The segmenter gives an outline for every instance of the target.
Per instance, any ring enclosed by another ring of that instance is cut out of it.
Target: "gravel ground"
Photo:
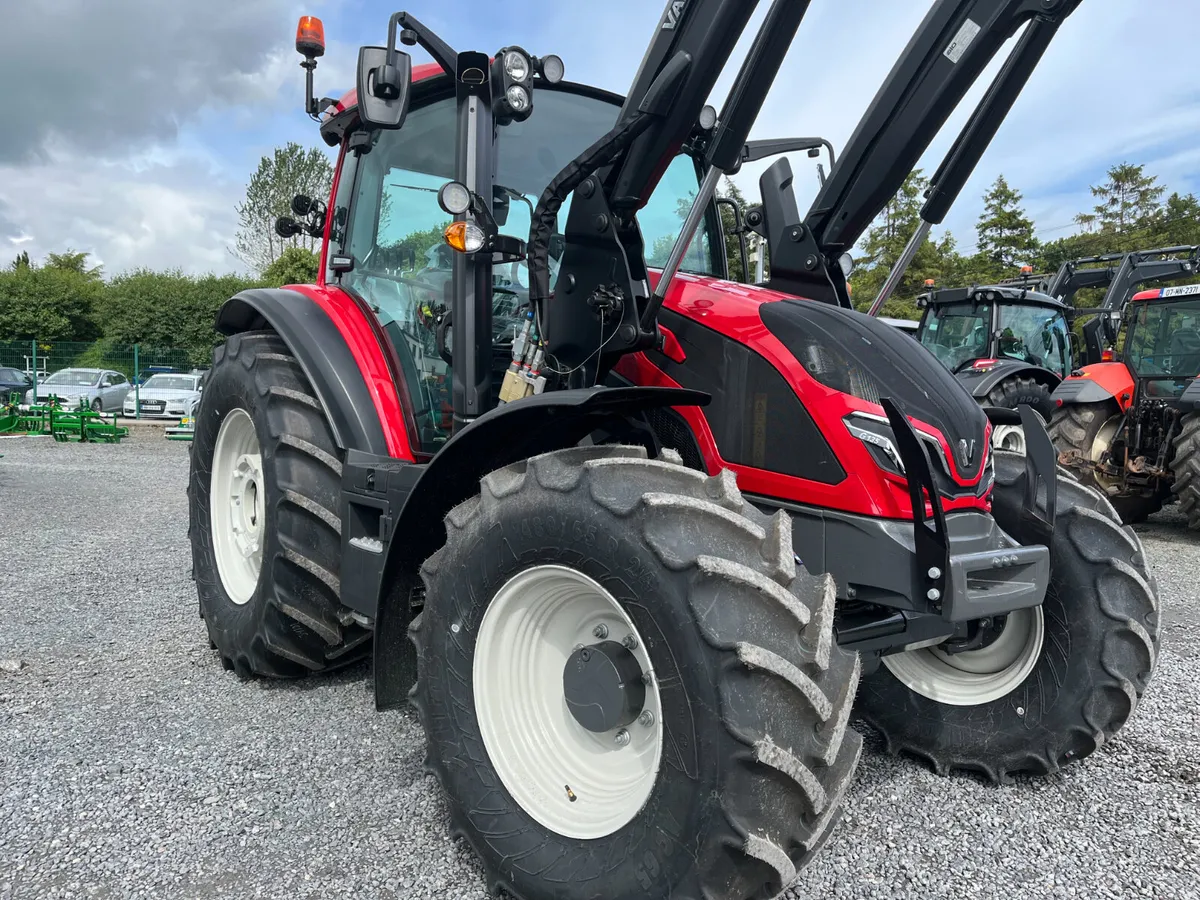
[[[0,441],[0,659],[26,663],[16,674],[0,669],[0,900],[60,897],[314,898],[378,897],[483,899],[487,896],[468,849],[448,836],[444,806],[433,779],[422,774],[423,735],[409,713],[374,713],[365,667],[301,684],[242,683],[211,654],[197,613],[185,533],[186,444],[166,442],[155,429],[115,446],[60,445],[44,439]],[[1167,626],[1158,673],[1133,723],[1105,748],[1060,778],[1025,780],[998,789],[967,778],[940,779],[914,763],[884,757],[870,738],[843,824],[788,897],[1200,898],[1200,541],[1169,511],[1141,529],[1160,582]]]

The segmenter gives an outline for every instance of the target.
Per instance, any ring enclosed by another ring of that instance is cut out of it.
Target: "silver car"
[[[132,391],[124,398],[122,413],[125,417],[135,417],[140,402],[140,417],[178,418],[188,413],[189,409],[199,398],[201,389],[201,375],[161,373],[151,376],[136,392]]]
[[[76,407],[82,402],[96,412],[119,409],[132,386],[125,375],[117,371],[91,368],[69,368],[55,372],[37,384],[36,388],[38,401],[43,402],[53,395],[58,397],[65,406]],[[24,404],[34,403],[34,390],[30,389],[24,395]]]

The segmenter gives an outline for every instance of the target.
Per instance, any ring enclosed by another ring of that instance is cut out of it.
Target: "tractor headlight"
[[[518,50],[510,50],[504,54],[503,61],[505,72],[513,81],[523,82],[528,79],[531,67],[529,59]]]
[[[506,92],[506,99],[513,112],[518,114],[523,113],[530,107],[530,99],[529,92],[522,85],[512,85]]]
[[[519,47],[506,47],[497,52],[491,67],[493,91],[492,95],[493,113],[499,124],[523,121],[531,115],[533,105],[532,86],[534,67],[532,57]]]

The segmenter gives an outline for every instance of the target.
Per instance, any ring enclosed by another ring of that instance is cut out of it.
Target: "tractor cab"
[[[529,235],[534,208],[550,183],[564,167],[615,126],[624,98],[596,88],[545,77],[544,63],[518,49],[505,54],[522,83],[528,82],[529,106],[519,118],[497,107],[493,119],[494,139],[481,152],[492,156],[488,212],[472,216],[489,228],[486,236],[473,224],[469,226],[442,189],[462,178],[459,129],[465,103],[456,95],[455,79],[437,64],[414,68],[408,109],[401,129],[383,129],[365,121],[355,92],[345,95],[324,117],[321,130],[327,142],[345,144],[333,207],[334,227],[325,276],[372,308],[395,352],[414,409],[421,454],[434,454],[452,435],[453,383],[464,367],[454,364],[454,299],[455,283],[486,277],[490,291],[475,283],[478,298],[490,295],[490,311],[491,353],[479,353],[479,366],[490,368],[486,397],[478,398],[481,411],[499,405],[504,375],[514,362],[514,341],[526,335],[528,374],[536,381],[541,366],[568,369],[543,354],[534,362],[537,344],[529,339],[530,281],[526,257],[518,252],[473,255],[484,240],[520,248]],[[646,206],[637,213],[649,266],[664,266],[699,183],[701,162],[684,150],[670,163]],[[724,241],[710,239],[710,229],[719,228],[715,208],[682,260],[679,271],[697,274],[724,274]],[[571,193],[557,210],[547,256],[550,289],[555,290],[565,241],[563,231],[575,196]],[[552,75],[561,80],[560,61]]]
[[[1071,337],[1067,321],[1068,308],[1047,295],[1007,286],[997,286],[965,290],[934,291],[922,298],[925,308],[918,331],[918,340],[955,374],[968,369],[982,370],[994,368],[1000,360],[1011,360],[1044,369],[1060,378],[1065,377],[1072,367]]]
[[[1175,407],[1200,373],[1200,284],[1140,292],[1133,298],[1125,313],[1125,337],[1121,357],[1135,381],[1135,401],[1148,401]]]

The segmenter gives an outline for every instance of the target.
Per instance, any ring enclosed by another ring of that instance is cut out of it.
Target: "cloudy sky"
[[[229,251],[236,228],[235,207],[259,158],[290,139],[321,147],[315,127],[302,113],[303,74],[292,46],[297,15],[311,13],[324,18],[329,48],[317,71],[317,90],[335,96],[351,84],[357,45],[383,43],[391,5],[372,0],[211,0],[199,5],[156,0],[48,0],[38,4],[7,4],[4,26],[10,37],[0,58],[0,81],[12,90],[6,127],[0,131],[0,265],[24,249],[35,259],[69,248],[91,251],[109,274],[140,266],[222,272],[241,268]],[[1070,234],[1072,215],[1090,205],[1088,187],[1119,161],[1143,163],[1171,189],[1200,192],[1200,82],[1195,73],[1195,41],[1200,25],[1197,0],[1085,0],[1058,36],[946,222],[962,244],[970,246],[982,191],[1001,171],[1020,191],[1044,238]],[[751,137],[821,134],[840,148],[928,7],[930,0],[815,0]],[[510,42],[564,57],[569,78],[624,92],[662,10],[661,0],[527,1],[515,4],[460,0],[450,3],[414,3],[408,8],[457,48],[490,51]],[[969,110],[965,103],[931,148],[923,165],[931,172]],[[802,209],[815,193],[816,176],[810,160],[793,159]],[[753,197],[760,166],[738,177]],[[719,107],[733,72],[725,72],[713,99]]]

